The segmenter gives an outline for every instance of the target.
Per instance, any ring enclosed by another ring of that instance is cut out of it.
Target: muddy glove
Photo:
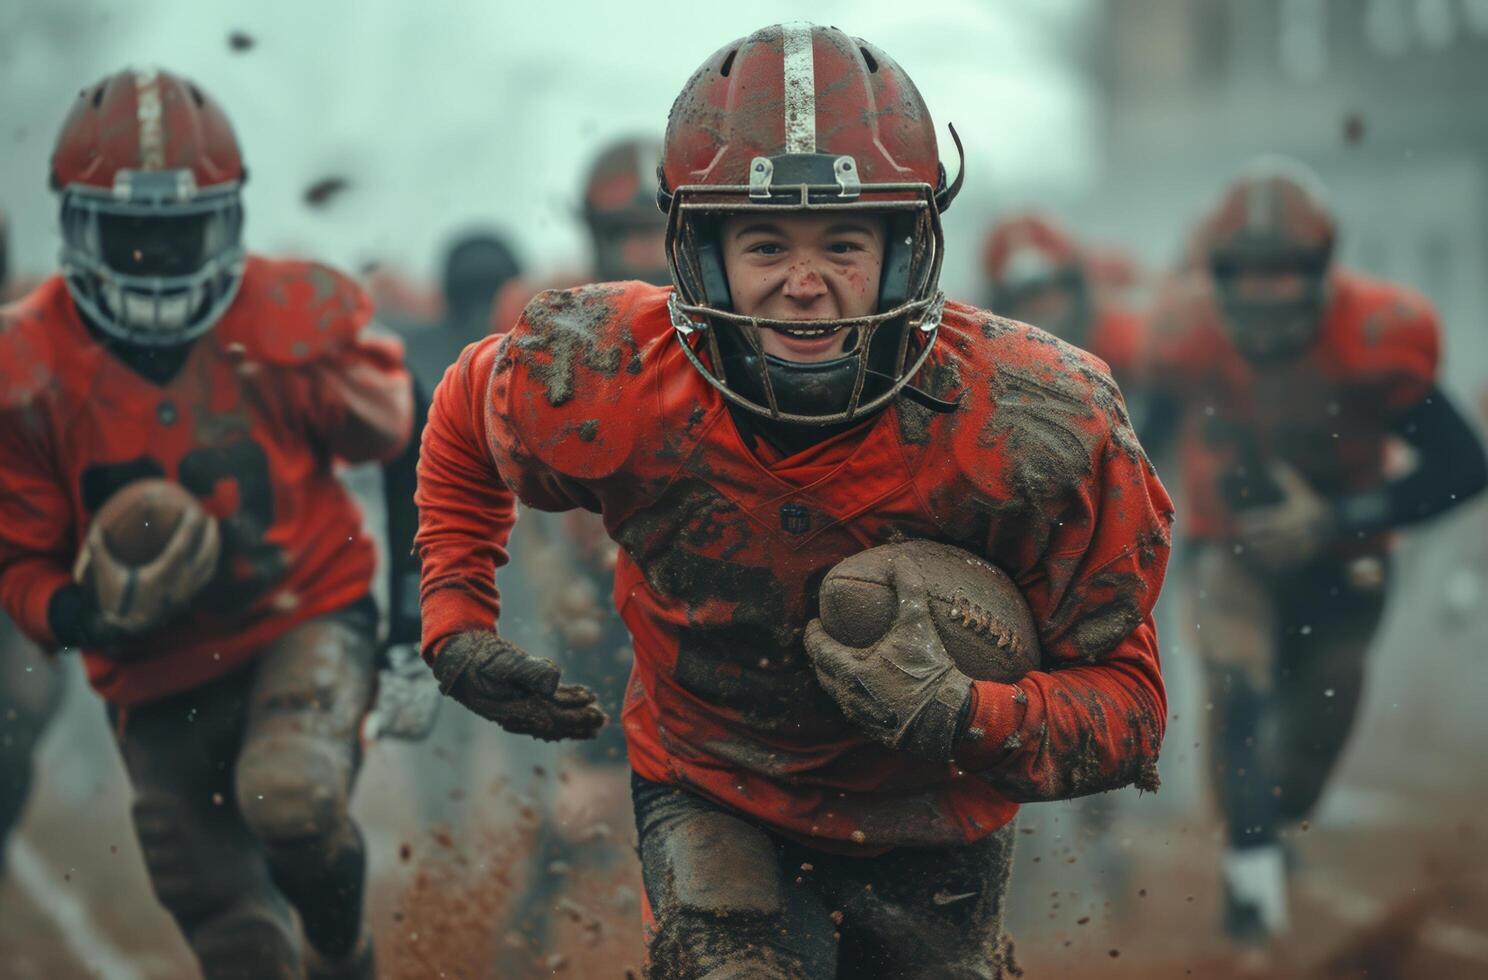
[[[550,660],[534,657],[493,631],[469,631],[450,638],[433,659],[432,667],[441,691],[477,714],[496,723],[509,732],[531,735],[547,741],[593,738],[608,718],[596,704],[594,691],[580,685],[560,684],[560,669]]]
[[[896,622],[882,638],[868,648],[850,648],[829,636],[819,619],[812,620],[805,629],[804,642],[818,680],[851,721],[880,743],[938,761],[949,761],[969,707],[971,679],[957,669],[939,637],[929,612],[929,592],[921,572],[908,562],[894,562],[890,574],[899,605]]]
[[[1335,529],[1332,511],[1328,504],[1293,467],[1278,461],[1271,464],[1269,473],[1284,499],[1279,503],[1243,511],[1235,515],[1236,538],[1247,556],[1273,571],[1301,565],[1319,554],[1333,536]]]
[[[143,566],[132,566],[119,561],[110,552],[102,525],[96,521],[90,526],[74,568],[74,580],[89,594],[102,624],[124,635],[136,636],[162,625],[181,611],[206,586],[216,572],[221,549],[221,540],[217,520],[198,506],[186,509],[165,547],[157,557]]]

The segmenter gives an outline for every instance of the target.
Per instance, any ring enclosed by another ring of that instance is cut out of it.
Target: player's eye
[[[838,240],[830,243],[827,247],[832,254],[841,255],[851,254],[857,252],[864,251],[863,246],[855,241],[847,240]]]
[[[748,247],[747,252],[768,256],[780,255],[785,250],[779,243],[769,241],[762,241]]]

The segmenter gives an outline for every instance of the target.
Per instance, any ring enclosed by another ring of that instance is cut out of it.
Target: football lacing
[[[1023,653],[1022,639],[990,610],[973,601],[963,593],[958,593],[949,598],[951,619],[965,626],[975,633],[993,640],[1000,649],[1009,649],[1016,653]]]

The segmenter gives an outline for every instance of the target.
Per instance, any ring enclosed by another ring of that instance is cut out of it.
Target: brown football
[[[199,509],[201,505],[191,493],[178,484],[162,479],[142,479],[129,484],[114,493],[99,510],[94,520],[101,525],[105,542],[111,555],[121,563],[136,567],[147,565],[163,552],[173,533],[188,510]]]
[[[830,570],[819,589],[821,620],[826,632],[841,643],[860,648],[871,646],[892,627],[899,606],[889,569],[894,562],[914,562],[930,589],[930,615],[949,654],[963,672],[974,679],[1010,682],[1039,667],[1041,649],[1031,611],[1016,584],[1000,569],[968,551],[946,544],[921,540],[875,547],[847,558]]]

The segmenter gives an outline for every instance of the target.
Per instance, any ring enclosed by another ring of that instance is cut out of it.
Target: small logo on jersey
[[[172,425],[178,419],[178,411],[175,405],[172,401],[166,400],[159,403],[157,407],[157,416],[160,422],[165,425]]]
[[[797,535],[806,533],[810,530],[811,524],[810,511],[801,504],[793,503],[782,504],[779,510],[780,521],[782,529],[788,533]]]

